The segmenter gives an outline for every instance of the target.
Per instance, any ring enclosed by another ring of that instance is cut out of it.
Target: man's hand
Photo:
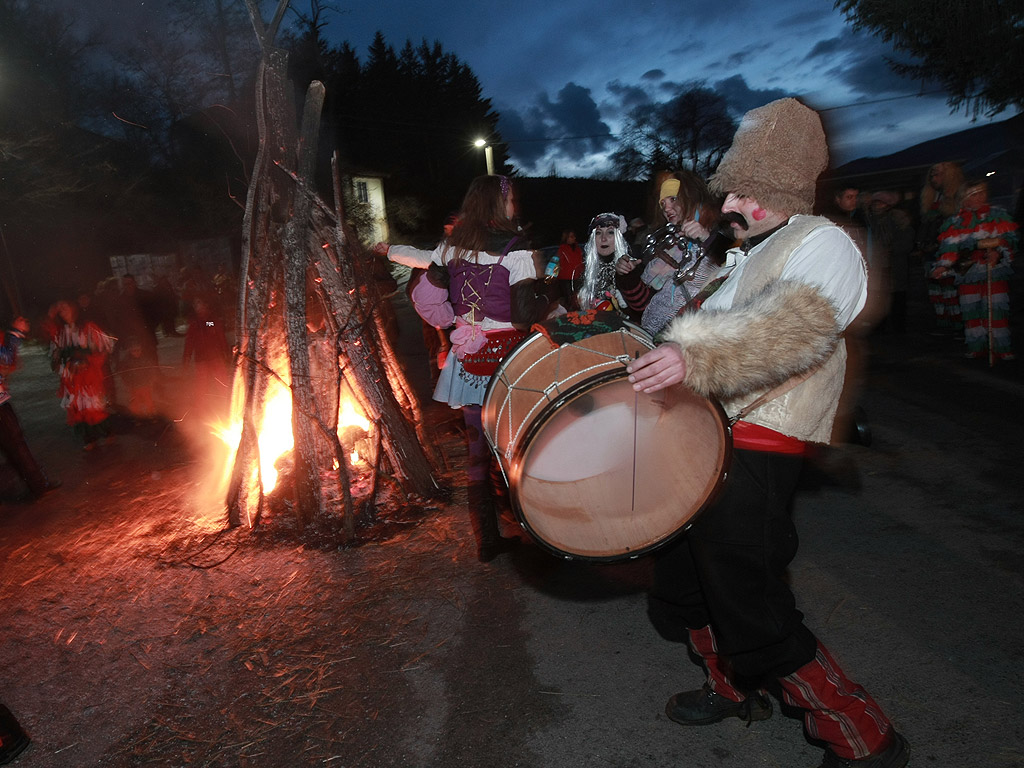
[[[627,366],[628,377],[635,391],[652,393],[682,382],[686,373],[686,364],[680,347],[674,343],[664,343],[653,350],[649,351]]]
[[[709,238],[710,232],[695,220],[689,220],[682,223],[680,228],[683,234],[689,238],[701,242]]]

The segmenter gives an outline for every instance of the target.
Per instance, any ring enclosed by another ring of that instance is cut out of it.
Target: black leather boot
[[[671,720],[684,725],[706,725],[716,723],[728,717],[737,717],[749,723],[770,718],[772,713],[772,705],[767,696],[757,693],[737,702],[715,693],[707,684],[701,689],[677,694],[671,697],[666,706],[666,714]]]
[[[484,482],[471,484],[468,493],[468,502],[470,519],[477,545],[478,561],[485,563],[490,562],[498,556],[516,547],[520,543],[517,538],[501,537],[495,502],[488,481]]]
[[[0,704],[0,765],[4,765],[14,760],[30,744],[30,739],[12,714],[4,705]]]

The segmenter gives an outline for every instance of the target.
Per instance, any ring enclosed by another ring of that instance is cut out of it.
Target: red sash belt
[[[738,449],[793,455],[804,455],[807,450],[807,444],[803,441],[762,426],[740,420],[732,425],[733,446]]]

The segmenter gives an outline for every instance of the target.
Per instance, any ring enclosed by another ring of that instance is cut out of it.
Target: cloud
[[[834,37],[820,41],[814,45],[805,58],[805,61],[813,61],[819,58],[832,56],[838,51],[843,49],[843,42],[841,37]]]
[[[649,92],[641,86],[624,84],[618,80],[614,80],[606,84],[607,91],[615,97],[617,105],[624,113],[635,107],[651,103],[653,100]]]
[[[819,26],[828,19],[823,18],[822,12],[820,8],[814,8],[804,11],[800,11],[784,17],[779,18],[776,28],[792,33],[795,27],[814,27]]]
[[[534,166],[542,159],[556,153],[562,160],[579,161],[591,154],[603,152],[613,141],[611,128],[602,118],[589,89],[570,81],[559,90],[553,100],[545,90],[535,97],[533,103],[524,109],[501,109],[499,127],[503,140],[509,144],[509,151],[518,165]]]
[[[764,53],[764,45],[751,44],[729,54],[726,58],[710,63],[708,68],[712,70],[734,70],[746,67],[758,55]]]
[[[792,95],[784,89],[777,88],[767,89],[751,89],[742,75],[734,75],[730,77],[714,82],[712,87],[718,94],[724,98],[731,111],[738,117],[750,110],[761,106],[777,99]]]
[[[534,109],[529,108],[523,113],[510,108],[500,110],[498,128],[503,140],[509,145],[509,152],[514,163],[522,167],[532,167],[546,154],[549,142],[546,128]]]
[[[607,136],[610,132],[610,128],[601,118],[596,104],[589,89],[570,82],[561,89],[554,101],[549,100],[546,93],[542,93],[538,101],[542,109],[546,111],[546,116],[569,136],[601,137],[592,139],[592,150],[599,151],[608,142]]]

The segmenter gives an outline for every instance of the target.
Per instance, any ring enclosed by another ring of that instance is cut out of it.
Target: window
[[[369,201],[368,186],[366,182],[362,181],[355,181],[355,189],[357,200],[361,203],[368,203]]]

